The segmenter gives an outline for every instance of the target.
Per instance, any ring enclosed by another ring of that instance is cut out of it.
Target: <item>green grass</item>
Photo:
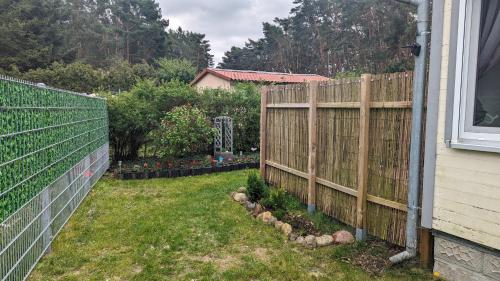
[[[431,280],[430,273],[407,266],[393,267],[380,276],[375,276],[344,260],[363,245],[329,247],[313,250],[308,250],[288,242],[286,238],[273,228],[260,223],[249,216],[243,207],[231,200],[228,193],[245,184],[248,170],[228,173],[177,179],[164,179],[137,181],[122,181],[111,179],[104,179],[100,181],[54,242],[51,253],[43,258],[31,276],[29,280]],[[327,218],[317,217],[325,226]]]

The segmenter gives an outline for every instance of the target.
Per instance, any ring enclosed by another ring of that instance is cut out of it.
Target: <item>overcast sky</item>
[[[242,47],[249,38],[256,39],[263,37],[262,30],[262,22],[270,22],[276,17],[286,17],[293,6],[293,0],[158,0],[164,17],[170,20],[170,28],[175,29],[180,26],[186,30],[205,34],[211,45],[215,63],[216,66],[222,59],[223,54],[233,46],[238,46]]]

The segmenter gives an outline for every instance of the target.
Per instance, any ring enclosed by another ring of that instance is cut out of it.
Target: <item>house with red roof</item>
[[[232,89],[235,83],[244,82],[263,84],[287,84],[302,83],[316,81],[326,81],[331,80],[326,77],[314,74],[292,74],[288,73],[266,72],[259,71],[237,70],[207,68],[196,77],[190,84],[198,89]]]

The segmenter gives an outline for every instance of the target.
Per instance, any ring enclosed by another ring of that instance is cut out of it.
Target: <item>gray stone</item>
[[[296,241],[298,237],[299,236],[295,233],[291,233],[289,236],[289,240],[292,241]]]
[[[239,187],[237,191],[239,193],[246,193],[247,191],[246,187]]]
[[[304,238],[304,246],[308,248],[315,248],[316,246],[316,237],[313,235],[309,235]]]
[[[243,203],[247,201],[248,201],[248,199],[246,195],[247,194],[241,193],[236,193],[233,195],[233,199],[238,202]]]
[[[296,243],[300,244],[304,244],[305,242],[305,238],[302,236],[298,236],[295,241]]]
[[[332,236],[330,235],[323,235],[319,237],[316,237],[316,243],[318,247],[328,246],[333,244],[334,241]]]
[[[248,201],[247,201],[245,206],[247,210],[254,210],[256,206],[256,203],[255,203]]]

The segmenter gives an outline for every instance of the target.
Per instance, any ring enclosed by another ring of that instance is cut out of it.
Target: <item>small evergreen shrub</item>
[[[267,187],[265,183],[261,177],[255,172],[253,172],[249,174],[247,181],[247,194],[249,198],[249,200],[253,202],[257,202],[266,196],[267,191]]]
[[[286,211],[287,209],[287,202],[288,200],[286,190],[283,188],[274,188],[269,192],[269,196],[261,200],[261,204],[266,208],[274,210],[281,210]]]

